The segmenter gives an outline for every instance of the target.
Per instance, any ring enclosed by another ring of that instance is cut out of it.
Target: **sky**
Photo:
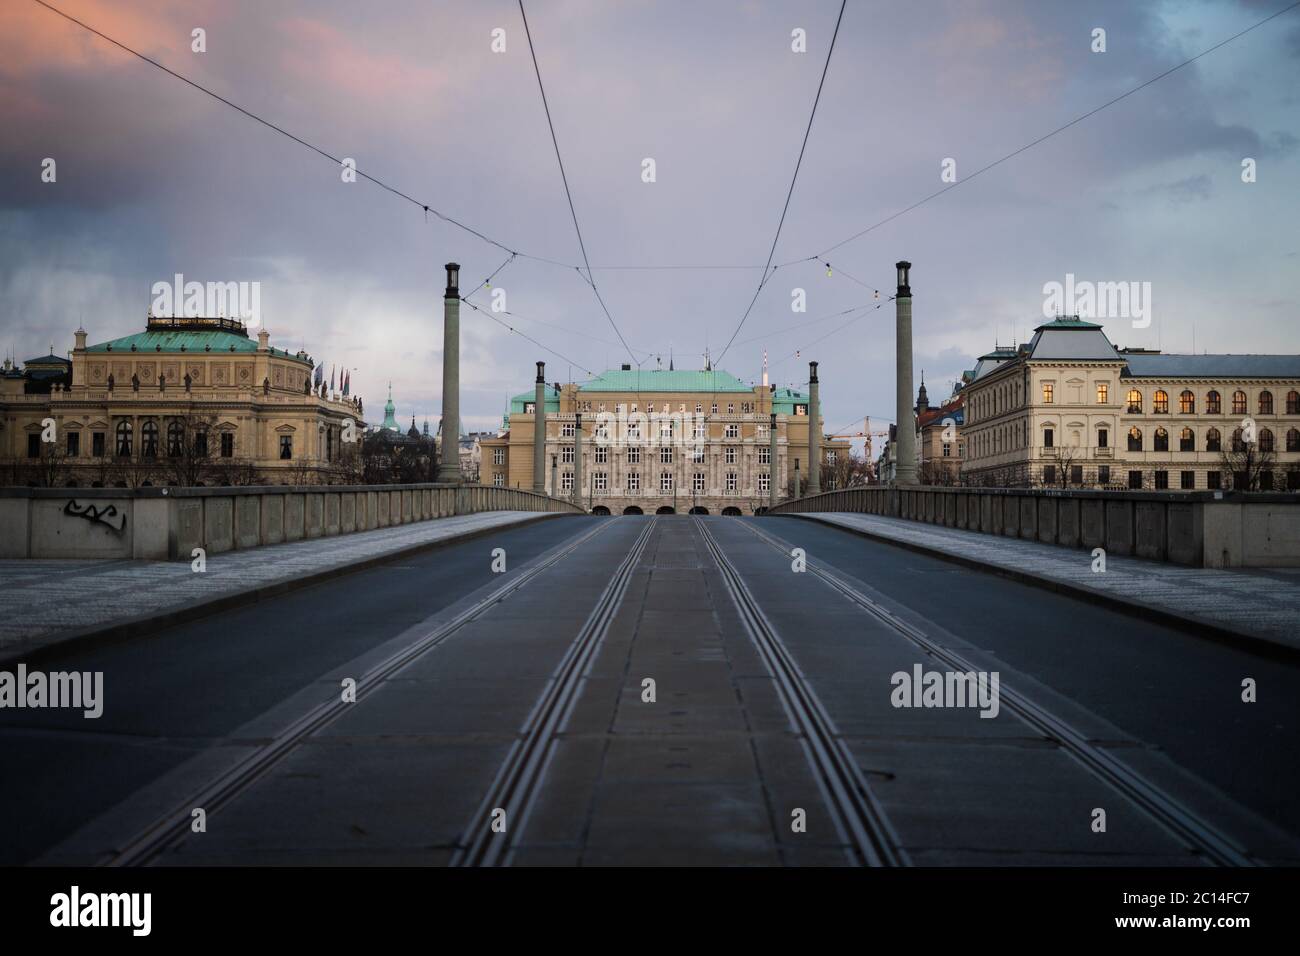
[[[374,419],[391,380],[399,420],[437,423],[441,399],[443,263],[460,262],[462,291],[485,309],[504,291],[500,321],[462,306],[462,418],[469,429],[496,427],[509,396],[532,388],[535,360],[546,360],[548,380],[578,381],[624,362],[701,369],[706,352],[741,380],[758,382],[766,349],[774,383],[802,386],[817,359],[827,430],[881,428],[894,417],[894,261],[912,261],[915,378],[923,372],[932,404],[993,345],[1026,341],[1044,318],[1046,283],[1119,282],[1150,290],[1148,323],[1128,315],[1099,317],[1114,344],[1179,351],[1300,353],[1300,8],[1294,9],[978,175],[971,175],[1285,7],[1289,0],[1100,2],[929,0],[847,3],[768,279],[741,325],[773,245],[840,7],[839,2],[525,0],[525,9],[582,238],[610,322],[578,268],[583,261],[517,3],[494,0],[347,2],[340,0],[48,0],[54,6],[418,201],[411,202],[368,181],[344,182],[340,166],[29,0],[2,0],[0,29],[0,343],[19,360],[70,349],[79,323],[93,343],[142,330],[157,281],[257,281],[270,341],[350,372]],[[425,204],[501,245],[422,211]],[[792,51],[794,30],[805,31],[807,52]],[[192,50],[194,29],[205,30],[206,50]],[[55,182],[42,181],[47,157],[55,160]]]

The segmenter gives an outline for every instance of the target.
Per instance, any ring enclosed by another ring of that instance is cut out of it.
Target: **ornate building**
[[[663,513],[696,510],[705,513],[752,513],[768,505],[769,483],[775,474],[779,498],[791,495],[797,471],[806,486],[808,455],[808,397],[792,389],[747,385],[725,371],[634,370],[626,366],[600,374],[586,383],[545,385],[546,453],[548,471],[543,480],[548,493],[571,496],[575,479],[577,420],[581,414],[581,496],[588,510],[598,513]],[[526,489],[533,487],[534,391],[514,396],[501,437],[481,439],[483,482]],[[822,439],[824,462],[849,453],[849,441]],[[770,413],[777,414],[777,460],[773,469],[770,457]],[[823,463],[823,491],[831,470]]]
[[[1137,349],[1115,349],[1099,325],[1072,316],[1038,326],[1032,341],[1015,349],[998,349],[980,358],[973,381],[964,389],[966,458],[962,481],[977,484],[1188,490],[1235,488],[1250,490],[1300,490],[1300,355],[1177,355]]]
[[[90,345],[85,330],[77,330],[70,360],[52,355],[29,361],[21,371],[8,362],[0,383],[0,467],[4,467],[3,483],[86,486],[116,486],[335,482],[347,479],[347,444],[359,440],[363,426],[361,400],[327,395],[324,384],[312,390],[313,363],[307,355],[273,347],[264,328],[253,341],[241,321],[223,318],[149,317],[144,332]]]

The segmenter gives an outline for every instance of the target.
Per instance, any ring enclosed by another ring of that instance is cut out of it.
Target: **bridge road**
[[[0,760],[36,759],[38,772],[8,789],[5,819],[23,821],[16,858],[92,863],[129,844],[146,848],[125,863],[740,864],[952,863],[1181,864],[1300,860],[1293,753],[1296,667],[1197,639],[1083,603],[799,520],[663,517],[551,521],[403,562],[409,592],[430,595],[415,583],[442,575],[441,604],[393,609],[365,597],[392,567],[359,573],[285,599],[306,601],[287,619],[269,619],[261,606],[60,662],[60,667],[104,668],[109,706],[99,723],[32,717],[0,727]],[[340,675],[357,674],[468,610],[476,615],[288,746],[254,776],[231,778],[230,768],[335,689]],[[949,667],[957,662],[1001,674],[1002,708],[991,720],[971,708],[900,709],[891,705],[891,674]],[[216,778],[229,781],[203,832],[160,844],[130,840]],[[513,570],[567,547],[511,594],[482,604],[500,582],[485,578],[491,547],[505,547]],[[304,638],[297,622],[310,608],[325,630],[358,604],[349,641]],[[1241,674],[1270,689],[1257,705],[1239,703]],[[810,572],[792,571],[790,547],[806,549]],[[450,583],[452,561],[480,570]],[[1097,806],[1108,812],[1105,834],[1090,827]]]

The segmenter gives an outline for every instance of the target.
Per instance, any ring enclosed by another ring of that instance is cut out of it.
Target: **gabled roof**
[[[649,370],[608,370],[578,387],[581,392],[659,392],[752,393],[754,389],[729,373],[721,370],[703,371],[653,369]]]

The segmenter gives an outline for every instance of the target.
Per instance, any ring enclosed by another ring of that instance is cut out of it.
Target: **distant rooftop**
[[[753,388],[726,371],[718,370],[707,371],[667,370],[662,369],[644,370],[608,370],[579,386],[579,390],[585,392],[717,392],[752,393]]]
[[[1300,378],[1300,355],[1168,354],[1149,353],[1123,355],[1128,367],[1127,377],[1247,378]]]

